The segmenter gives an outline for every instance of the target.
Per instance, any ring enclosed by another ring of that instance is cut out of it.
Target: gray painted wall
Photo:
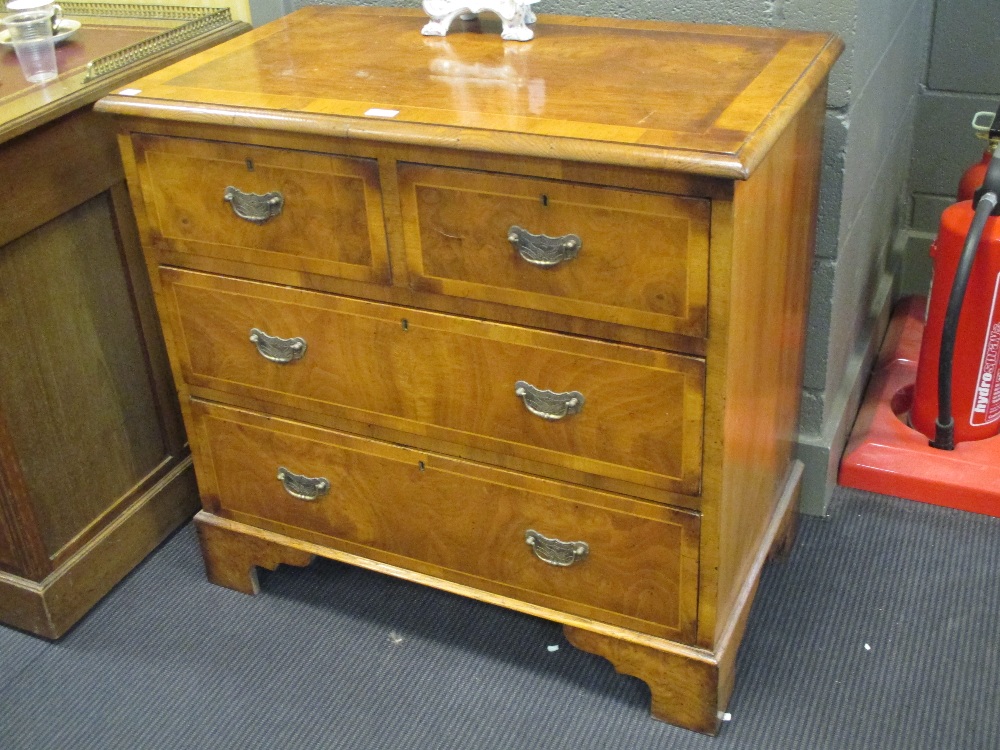
[[[901,294],[926,293],[930,277],[929,247],[936,233],[941,211],[953,201],[958,182],[964,170],[981,156],[985,143],[975,138],[969,123],[977,111],[996,112],[1000,99],[1000,64],[996,61],[1000,37],[1000,15],[995,8],[981,0],[938,0],[935,12],[930,59],[919,101],[911,171],[912,193],[911,229],[907,235],[900,277]]]
[[[933,0],[670,0],[541,0],[537,12],[809,29],[836,32],[846,43],[846,51],[832,72],[828,100],[817,249],[810,309],[799,453],[807,465],[801,509],[809,513],[824,514],[836,477],[836,468],[859,402],[876,341],[881,337],[898,259],[890,253],[897,233],[908,216],[909,190],[907,182],[919,90],[927,65]],[[262,23],[309,2],[305,0],[250,0],[255,23]],[[328,4],[420,6],[417,0],[355,0],[351,3],[328,0]]]
[[[828,160],[823,175],[821,212],[810,314],[800,432],[799,453],[807,467],[802,509],[811,513],[824,513],[834,484],[840,457],[853,423],[874,354],[888,315],[898,261],[893,251],[898,233],[908,218],[908,171],[921,82],[929,49],[932,0],[857,0],[850,33],[850,83],[846,106],[829,109],[825,139]]]

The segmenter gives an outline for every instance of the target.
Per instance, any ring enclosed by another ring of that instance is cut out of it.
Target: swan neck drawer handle
[[[559,393],[539,389],[525,381],[516,381],[515,386],[515,395],[521,398],[526,409],[531,413],[543,419],[551,421],[561,420],[567,416],[579,413],[583,408],[585,400],[583,394],[577,391]]]
[[[314,478],[294,473],[283,467],[279,467],[276,478],[281,481],[286,492],[293,497],[305,501],[313,501],[328,493],[330,489],[330,481],[323,477]]]
[[[562,567],[567,567],[586,558],[589,552],[589,546],[583,541],[569,542],[564,542],[557,539],[547,537],[534,530],[526,530],[525,535],[525,541],[539,559],[551,565]]]
[[[270,361],[282,364],[288,363],[300,359],[305,355],[307,347],[306,341],[300,337],[287,339],[271,336],[256,328],[251,328],[249,339],[255,346],[262,357]]]
[[[573,233],[557,237],[533,234],[518,226],[511,226],[508,232],[508,239],[523,260],[538,267],[552,267],[575,258],[582,247],[582,239]]]
[[[224,192],[223,199],[229,203],[235,215],[242,219],[258,224],[262,224],[281,213],[284,201],[283,195],[277,191],[270,192],[263,195],[244,192],[233,186],[228,186]]]

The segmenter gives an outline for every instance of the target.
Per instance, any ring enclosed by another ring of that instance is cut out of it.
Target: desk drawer
[[[376,160],[229,143],[135,134],[133,138],[143,200],[155,248],[178,253],[189,253],[283,269],[379,283],[389,282],[389,268]]]
[[[408,265],[412,286],[422,290],[703,338],[707,330],[707,276],[710,204],[707,200],[449,168],[402,164],[398,169]]]
[[[374,559],[526,601],[666,637],[693,638],[695,623],[699,518],[697,514],[558,483],[283,420],[196,401],[192,402],[196,467],[206,507],[213,512]],[[557,541],[586,544],[565,547]]]
[[[500,462],[510,467],[565,479],[559,468],[694,496],[700,489],[704,362],[690,357],[270,285],[163,268],[165,299],[172,310],[174,335],[185,379],[191,384],[363,422],[518,459],[522,463]],[[301,339],[300,356],[288,351],[286,364],[270,361],[258,348],[261,335],[287,341]],[[259,333],[257,346],[250,339],[254,329]]]

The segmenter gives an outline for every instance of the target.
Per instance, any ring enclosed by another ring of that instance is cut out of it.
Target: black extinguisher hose
[[[935,424],[935,438],[929,443],[933,447],[946,450],[954,450],[954,421],[952,413],[952,373],[958,323],[970,274],[987,220],[997,213],[1000,191],[1000,148],[991,159],[983,186],[975,195],[975,214],[963,247],[950,294],[943,326],[938,365],[938,417]]]

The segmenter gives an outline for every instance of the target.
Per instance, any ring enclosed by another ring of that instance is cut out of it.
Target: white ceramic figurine
[[[490,11],[499,16],[503,24],[501,36],[504,40],[527,41],[533,39],[534,33],[527,25],[535,22],[535,15],[530,6],[539,0],[423,0],[423,8],[431,19],[422,29],[422,34],[430,36],[445,36],[452,22],[457,15],[466,18],[484,11]]]

